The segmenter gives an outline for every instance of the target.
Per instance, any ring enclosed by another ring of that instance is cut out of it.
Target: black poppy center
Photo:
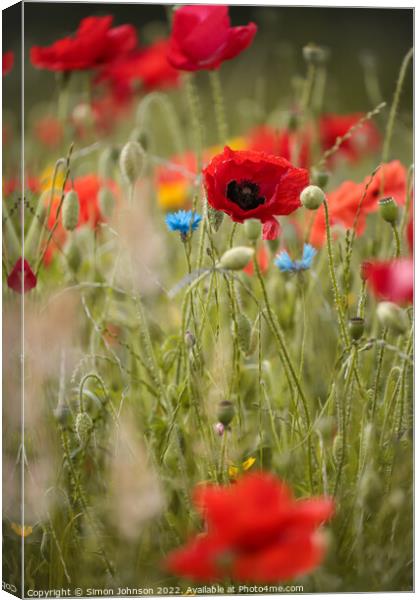
[[[228,183],[226,193],[227,198],[239,206],[243,210],[247,211],[252,210],[265,203],[265,198],[259,195],[261,190],[257,184],[247,180],[243,180],[239,182],[235,180],[233,180]]]

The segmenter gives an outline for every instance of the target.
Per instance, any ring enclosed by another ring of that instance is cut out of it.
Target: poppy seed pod
[[[110,218],[113,213],[115,205],[115,198],[113,192],[107,187],[102,187],[99,191],[99,205],[101,214],[105,217]]]
[[[242,246],[237,246],[226,251],[222,256],[219,265],[221,268],[229,270],[242,270],[247,266],[254,254],[254,249],[248,247]]]
[[[255,241],[261,238],[262,232],[262,226],[260,221],[256,219],[247,219],[244,225],[247,238],[251,241]]]
[[[62,223],[64,228],[69,231],[73,231],[77,227],[79,219],[80,206],[79,199],[77,192],[73,190],[71,190],[65,194],[62,209]]]
[[[90,416],[87,412],[81,412],[77,414],[75,422],[75,429],[77,436],[82,444],[85,444],[88,440],[93,427],[93,422]]]
[[[380,200],[379,203],[379,209],[382,219],[392,225],[398,221],[399,212],[398,205],[392,197],[388,197]]]
[[[359,340],[362,336],[364,332],[364,330],[365,322],[363,318],[359,317],[354,317],[349,320],[349,331],[352,339],[355,341]]]
[[[301,192],[300,199],[302,206],[309,210],[317,210],[322,204],[326,198],[325,194],[321,188],[317,186],[313,185],[309,185]]]
[[[144,166],[145,158],[145,154],[143,149],[139,143],[135,141],[128,141],[122,149],[120,156],[120,168],[125,178],[133,185],[139,176],[140,176]]]
[[[379,303],[377,307],[377,315],[380,322],[383,326],[390,329],[394,334],[402,334],[409,328],[409,321],[406,312],[396,304],[392,302],[385,301]]]
[[[230,424],[235,414],[234,405],[229,401],[225,400],[220,402],[217,415],[217,420],[221,423],[226,427]]]

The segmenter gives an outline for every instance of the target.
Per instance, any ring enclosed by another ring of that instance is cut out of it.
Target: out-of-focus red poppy
[[[186,152],[183,154],[172,157],[167,165],[163,165],[156,168],[155,173],[155,178],[157,194],[157,200],[160,206],[165,210],[173,210],[187,207],[191,199],[191,192],[197,170],[197,160],[194,152]]]
[[[56,148],[63,141],[63,127],[59,120],[51,116],[47,116],[38,120],[35,124],[35,134],[38,140],[50,149]]]
[[[233,151],[229,147],[225,147],[224,151],[213,158],[208,166],[203,170],[205,187],[208,201],[213,208],[224,212],[230,216],[233,221],[241,223],[250,218],[259,219],[263,224],[263,239],[277,239],[279,232],[279,224],[275,217],[279,215],[288,215],[300,207],[300,192],[308,185],[309,179],[308,172],[304,169],[296,168],[286,159],[261,152],[251,151]]]
[[[260,269],[263,274],[268,270],[270,256],[268,250],[263,243],[257,251],[257,258],[258,264]],[[247,266],[243,269],[246,274],[250,276],[254,276],[254,264],[252,259]]]
[[[20,179],[16,177],[5,179],[3,181],[3,193],[4,197],[8,197],[15,192],[21,193],[22,188],[22,184]],[[25,179],[25,188],[35,194],[40,193],[42,187],[40,180],[36,177],[29,175],[27,175]]]
[[[36,275],[35,275],[26,259],[20,256],[7,278],[7,286],[17,293],[26,293],[36,287],[37,281]]]
[[[383,165],[376,173],[369,187],[365,198],[361,206],[355,234],[361,235],[365,229],[366,223],[366,215],[377,210],[380,197],[392,196],[398,204],[403,205],[405,201],[406,189],[406,168],[397,160]],[[343,182],[338,188],[327,195],[330,221],[331,227],[340,226],[346,229],[352,228],[354,223],[359,204],[364,194],[366,186],[370,179],[368,175],[363,182],[359,184],[349,181]],[[324,209],[320,207],[316,214],[310,236],[310,243],[318,247],[322,246],[326,237]]]
[[[122,101],[130,99],[137,90],[141,89],[147,92],[157,89],[165,89],[178,85],[180,78],[180,72],[170,65],[167,58],[168,40],[161,39],[145,49],[139,50],[108,65],[100,72],[97,81],[110,84],[114,96]]]
[[[92,16],[82,20],[74,36],[68,36],[55,42],[49,47],[32,46],[30,53],[31,61],[35,67],[54,71],[63,71],[84,70],[99,67],[133,51],[137,45],[137,36],[135,28],[130,25],[124,25],[112,28],[113,16],[96,17]]]
[[[325,545],[319,527],[333,515],[333,500],[324,497],[296,500],[287,486],[270,473],[255,472],[245,475],[234,484],[229,486],[203,485],[196,488],[194,503],[206,521],[207,532],[196,536],[182,548],[173,552],[167,559],[167,569],[180,576],[199,581],[211,581],[229,579],[252,582],[278,582],[292,579],[314,570],[321,562],[325,553]]]
[[[178,69],[187,71],[210,70],[219,68],[222,63],[235,57],[248,47],[252,43],[258,27],[252,22],[245,26],[231,27],[228,10],[228,6],[204,5],[185,5],[175,10],[168,52],[168,59],[171,65]]]
[[[373,153],[379,149],[381,138],[380,133],[372,121],[365,121],[362,125],[355,130],[350,138],[342,143],[337,153],[331,157],[331,161],[335,161],[337,157],[344,157],[350,162],[355,162],[361,158],[366,154]],[[364,116],[362,112],[345,115],[326,114],[321,117],[319,121],[319,130],[321,146],[324,151],[334,146],[337,138],[343,136]]]
[[[309,168],[310,162],[310,156],[311,134],[309,129],[299,133],[290,131],[285,129],[277,130],[268,126],[264,125],[255,128],[250,131],[247,137],[249,150],[262,151],[276,156],[280,156],[292,162],[295,153],[297,154],[296,159],[296,165],[303,168]]]
[[[4,76],[8,74],[12,69],[14,64],[14,53],[11,51],[7,51],[9,52],[5,52],[2,56],[2,75]]]
[[[377,298],[382,300],[386,300],[402,305],[413,302],[414,270],[414,263],[412,257],[408,258],[403,258],[386,261],[372,261],[364,264],[364,274],[369,286]]]

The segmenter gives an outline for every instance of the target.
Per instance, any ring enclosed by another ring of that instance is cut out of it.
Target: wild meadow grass
[[[235,119],[236,95],[226,93],[223,68],[205,73],[183,73],[178,90],[141,92],[109,131],[100,131],[90,119],[85,73],[73,72],[68,81],[58,81],[57,95],[47,112],[60,120],[63,134],[58,144],[49,149],[34,138],[29,125],[26,135],[24,221],[25,257],[37,279],[34,288],[22,296],[3,284],[5,377],[3,420],[4,524],[3,579],[25,589],[94,588],[172,588],[185,592],[190,580],[171,573],[164,565],[166,557],[204,527],[191,499],[196,485],[203,482],[234,487],[243,475],[265,470],[287,483],[297,498],[326,496],[334,499],[335,513],[324,527],[326,554],[317,570],[292,580],[307,592],[412,590],[412,524],[413,333],[411,304],[386,321],[378,317],[378,302],[363,273],[363,262],[410,256],[406,230],[410,218],[412,189],[411,132],[399,118],[399,101],[412,56],[405,56],[393,97],[366,104],[365,114],[326,150],[313,137],[308,170],[311,184],[319,185],[319,173],[330,172],[318,212],[302,208],[280,219],[280,239],[263,241],[258,221],[237,224],[208,204],[201,169],[235,137],[247,134]],[[367,216],[363,233],[357,229],[360,205],[352,228],[340,227],[328,195],[344,181],[367,181],[359,203],[386,162],[398,159],[405,164],[405,201],[391,226],[376,209]],[[307,48],[293,104],[299,119],[291,125],[291,103],[280,90],[276,104],[266,113],[257,94],[248,100],[258,117],[249,117],[249,127],[265,123],[280,129],[286,121],[299,138],[290,160],[296,165],[304,131],[324,113],[327,61],[316,62]],[[20,189],[3,196],[3,269],[7,277],[19,255]],[[99,219],[78,226],[79,216],[65,192],[85,175],[97,176],[101,190],[87,192],[87,204],[99,203]],[[340,150],[366,122],[375,122],[381,145],[352,164],[340,157]],[[184,176],[187,191],[179,205],[164,206],[155,173],[160,167]],[[21,302],[24,310],[24,447],[20,438],[19,376],[20,330],[18,321]],[[302,268],[303,245],[309,242],[316,213],[327,235]],[[192,210],[202,218],[182,229],[164,215],[178,209]],[[193,170],[173,158],[188,151],[193,155]],[[83,135],[68,120],[78,106]],[[5,163],[3,176],[13,178],[14,160]],[[43,180],[32,192],[29,183],[32,175]],[[232,264],[225,253],[239,247]],[[25,567],[21,573],[22,535]],[[18,489],[23,470],[24,494]]]

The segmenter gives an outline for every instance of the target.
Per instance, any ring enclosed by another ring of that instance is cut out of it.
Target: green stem
[[[394,237],[395,247],[395,257],[399,259],[401,252],[401,247],[399,233],[395,223],[393,223],[392,226],[393,233]]]
[[[214,70],[209,72],[209,75],[214,105],[216,120],[219,141],[222,145],[226,143],[228,136],[226,113],[221,82],[219,70]]]

